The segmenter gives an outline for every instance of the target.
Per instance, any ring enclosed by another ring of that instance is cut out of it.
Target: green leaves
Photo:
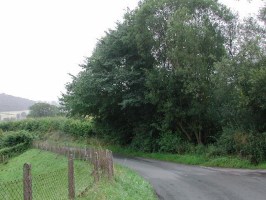
[[[265,122],[257,119],[265,116],[264,94],[265,50],[265,29],[253,19],[249,19],[242,23],[224,6],[213,0],[157,0],[145,0],[140,3],[138,8],[125,14],[123,23],[118,23],[115,30],[109,30],[106,34],[98,43],[93,53],[82,66],[83,70],[66,87],[68,92],[62,96],[62,103],[71,115],[88,116],[94,116],[98,127],[109,131],[103,135],[114,137],[122,143],[141,147],[147,145],[147,149],[152,151],[160,149],[161,140],[165,132],[178,134],[177,138],[200,144],[212,142],[225,125],[232,124],[243,124],[261,131],[265,129]],[[251,113],[250,117],[245,117]]]
[[[30,108],[30,109],[29,117],[51,117],[56,116],[60,114],[60,111],[58,107],[54,105],[51,105],[47,103],[37,103],[33,105]]]

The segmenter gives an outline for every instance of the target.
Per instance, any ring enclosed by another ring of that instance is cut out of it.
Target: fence
[[[9,157],[8,155],[3,155],[1,156],[0,154],[0,165],[2,163],[6,163],[8,161]]]
[[[82,148],[53,145],[46,143],[35,143],[34,147],[43,151],[49,151],[57,154],[58,155],[63,155],[69,157],[64,168],[54,171],[49,172],[49,174],[32,174],[32,168],[30,164],[25,163],[23,169],[23,180],[18,180],[0,183],[0,199],[7,200],[17,200],[47,199],[51,200],[56,199],[56,200],[65,199],[75,199],[83,196],[93,184],[97,183],[102,177],[106,177],[107,179],[112,180],[114,175],[113,160],[112,152],[107,150],[102,150],[90,148]]]

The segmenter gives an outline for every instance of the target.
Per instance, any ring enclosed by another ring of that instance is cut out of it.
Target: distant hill
[[[36,102],[31,100],[19,97],[17,97],[9,95],[2,93],[4,94],[0,94],[0,112],[13,111],[17,111],[28,110],[30,106],[36,103]]]

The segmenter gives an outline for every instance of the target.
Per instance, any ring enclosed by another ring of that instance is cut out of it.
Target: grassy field
[[[0,199],[14,200],[18,199],[22,199],[22,171],[23,165],[26,161],[31,164],[32,168],[33,199],[48,199],[50,200],[55,199],[67,199],[68,194],[67,189],[68,184],[67,179],[67,160],[64,156],[59,156],[55,154],[34,149],[32,149],[12,159],[11,159],[5,164],[0,164]],[[104,179],[97,184],[93,184],[93,179],[91,175],[92,170],[90,165],[83,161],[75,161],[75,182],[76,194],[78,195],[78,199],[87,200],[95,199],[96,200],[102,200],[106,199],[114,200],[141,199],[154,200],[156,198],[150,184],[145,181],[135,173],[123,167],[117,166],[115,168],[115,178],[111,183]]]

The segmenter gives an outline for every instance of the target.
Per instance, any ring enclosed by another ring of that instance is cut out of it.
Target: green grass
[[[0,164],[0,199],[10,199],[14,200],[18,199],[22,199],[22,182],[23,166],[26,162],[31,164],[32,171],[33,199],[67,199],[68,195],[68,190],[67,192],[68,184],[68,167],[68,160],[63,156],[59,156],[53,153],[38,150],[32,149],[18,156],[11,159],[5,164]],[[92,171],[91,167],[88,163],[81,161],[75,161],[75,173],[76,183],[75,185],[77,194],[82,192],[88,187],[92,185],[93,180],[91,176]]]
[[[22,179],[22,171],[24,163],[28,162],[31,164],[32,168],[32,174],[44,174],[61,169],[67,167],[67,160],[66,158],[62,156],[58,156],[52,153],[47,152],[38,150],[36,149],[31,149],[20,155],[11,159],[5,164],[0,164],[0,172],[1,182]]]
[[[60,132],[54,132],[52,133],[48,133],[45,137],[48,141],[57,144],[68,144],[72,146],[77,146],[82,147],[87,146],[100,147],[109,149],[118,154],[129,156],[148,158],[159,160],[166,161],[183,164],[194,165],[198,165],[212,167],[236,168],[259,169],[266,169],[266,162],[255,165],[251,164],[248,160],[239,158],[235,156],[223,156],[209,157],[202,153],[203,154],[185,154],[179,155],[181,154],[159,153],[147,153],[139,151],[126,147],[124,147],[107,144],[100,140],[95,138],[88,138],[84,139],[72,137]]]
[[[117,146],[108,146],[109,149],[116,153],[123,155],[139,157],[148,158],[159,160],[166,161],[183,164],[196,165],[212,167],[236,168],[257,169],[266,169],[266,162],[258,164],[260,165],[255,165],[251,164],[248,160],[237,158],[239,157],[226,156],[208,157],[203,154],[184,154],[180,155],[178,154],[156,153],[146,153],[138,151],[128,148]]]
[[[134,172],[133,171],[121,166],[117,165],[116,166],[115,175],[116,173],[115,179],[111,184],[105,181],[100,182],[99,184],[94,186],[86,193],[87,197],[80,198],[83,200],[143,200],[153,200],[157,199],[152,188],[150,184],[148,183],[142,178]]]
[[[57,200],[62,199],[68,199],[68,193],[67,188],[68,184],[67,177],[67,159],[63,156],[59,156],[53,153],[32,149],[16,157],[12,158],[5,164],[0,164],[0,199],[15,200],[23,199],[22,188],[23,188],[22,181],[22,171],[23,165],[26,161],[31,164],[32,168],[33,198],[37,200],[53,199]],[[76,193],[79,197],[76,199],[88,200],[97,199],[102,200],[106,199],[115,200],[145,199],[150,200],[155,200],[156,198],[150,184],[145,181],[138,175],[130,170],[120,166],[115,166],[115,179],[111,182],[104,178],[97,184],[93,184],[93,179],[91,174],[92,170],[91,166],[87,163],[83,161],[75,161],[75,183]]]

